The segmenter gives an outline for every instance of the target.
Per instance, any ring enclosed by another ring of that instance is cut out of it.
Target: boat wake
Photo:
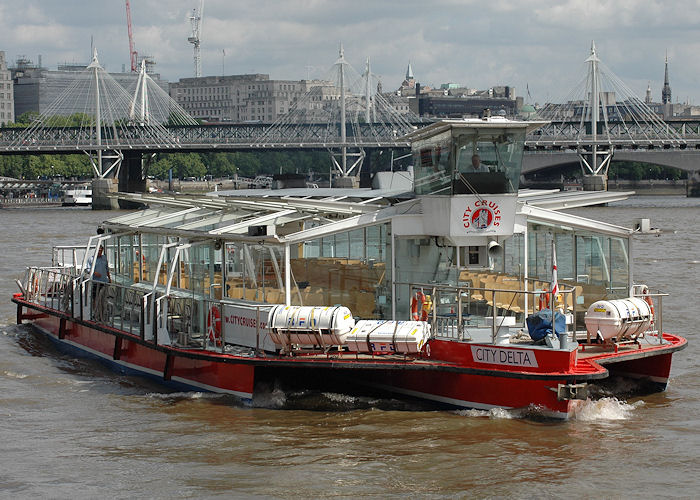
[[[589,399],[580,402],[572,416],[572,420],[587,422],[625,420],[630,418],[635,409],[644,406],[644,401],[629,403],[611,396]],[[551,419],[546,409],[535,406],[521,409],[512,409],[494,408],[487,410],[468,409],[464,410],[456,410],[452,413],[462,416],[474,418],[507,419],[523,419],[541,421],[546,421]]]
[[[628,403],[623,400],[619,400],[614,397],[606,397],[596,400],[587,399],[575,412],[574,419],[578,421],[590,422],[597,421],[604,421],[625,420],[630,418],[634,410],[644,405],[644,401],[638,401],[634,403]]]
[[[226,398],[230,398],[227,394],[223,394],[210,392],[201,392],[195,391],[189,392],[180,392],[174,392],[170,393],[164,392],[150,392],[144,395],[145,397],[156,400],[175,403],[187,400],[217,400]]]
[[[19,379],[23,379],[28,377],[30,375],[17,373],[16,372],[8,370],[6,370],[2,372],[2,376],[10,378]]]
[[[423,401],[403,400],[381,395],[366,395],[334,392],[320,389],[294,389],[284,388],[277,382],[273,384],[267,383],[260,383],[256,385],[253,401],[253,407],[258,408],[318,411],[343,411],[376,409],[388,411],[410,411],[435,410],[434,406]]]
[[[469,409],[463,410],[456,410],[453,412],[457,415],[468,417],[487,417],[493,419],[511,419],[519,417],[519,412],[516,410],[509,410],[501,408],[493,408],[488,410]]]

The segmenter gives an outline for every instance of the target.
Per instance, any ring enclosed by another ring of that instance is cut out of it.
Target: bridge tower
[[[104,71],[98,60],[97,49],[93,48],[93,58],[87,69],[91,75],[94,88],[94,124],[95,150],[90,150],[88,154],[95,176],[92,182],[92,208],[98,210],[119,208],[116,200],[109,198],[107,194],[117,191],[113,179],[118,178],[123,156],[121,151],[103,149],[103,133],[102,104],[106,96],[101,96],[101,92],[106,92],[106,87],[101,81]]]
[[[583,109],[584,117],[588,114],[590,126],[591,141],[590,150],[579,147],[578,152],[579,160],[583,173],[583,184],[584,190],[589,191],[607,190],[607,180],[609,167],[614,151],[613,146],[606,141],[598,141],[599,126],[601,110],[607,123],[607,104],[604,99],[601,103],[601,91],[600,76],[598,68],[599,59],[596,53],[595,43],[592,42],[590,55],[586,60],[589,66],[588,75],[588,80],[590,84],[589,93],[588,110]]]
[[[357,187],[359,184],[359,176],[366,154],[363,148],[359,148],[354,152],[349,151],[347,138],[346,101],[346,93],[348,85],[346,81],[346,67],[348,64],[344,56],[344,51],[341,43],[339,51],[339,57],[335,64],[338,70],[340,93],[340,118],[339,122],[340,130],[340,154],[332,153],[331,157],[333,164],[339,174],[334,183],[339,187]],[[369,96],[370,92],[369,88],[369,84],[365,85],[366,93],[366,116],[369,117]],[[369,61],[368,59],[366,74],[368,79],[370,78],[369,67]],[[352,165],[348,165],[348,158],[354,158]]]

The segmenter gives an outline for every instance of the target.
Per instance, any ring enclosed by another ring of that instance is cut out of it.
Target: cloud
[[[700,69],[694,63],[700,32],[700,12],[696,1],[575,0],[553,1],[529,0],[494,0],[487,2],[472,0],[402,0],[355,0],[349,3],[338,0],[262,0],[232,3],[228,0],[205,0],[202,30],[202,65],[204,74],[221,74],[223,62],[227,74],[259,72],[280,80],[323,76],[336,60],[339,42],[344,44],[346,57],[359,73],[367,56],[371,58],[373,72],[382,76],[384,89],[396,88],[403,79],[409,59],[419,82],[432,86],[451,81],[483,89],[495,85],[514,85],[522,95],[527,84],[538,101],[565,96],[581,75],[593,39],[602,60],[640,96],[650,81],[657,98],[663,81],[663,59],[668,49],[674,96],[696,101]],[[15,0],[0,0],[0,50],[5,50],[9,61],[22,54],[35,60],[40,53],[45,66],[54,67],[62,61],[89,61],[91,36],[106,68],[116,72],[129,63],[125,2],[110,0],[25,0],[21,10]],[[137,52],[153,56],[163,77],[172,81],[193,75],[192,45],[186,41],[191,32],[189,17],[199,0],[134,0],[130,3]]]

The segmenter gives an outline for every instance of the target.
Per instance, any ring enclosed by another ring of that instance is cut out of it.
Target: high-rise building
[[[8,70],[4,51],[0,51],[0,126],[14,121],[15,117],[14,108],[14,100],[13,83],[10,70]]]

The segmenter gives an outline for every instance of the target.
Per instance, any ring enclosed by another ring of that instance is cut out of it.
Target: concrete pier
[[[117,193],[117,186],[115,180],[110,178],[97,178],[92,180],[92,206],[93,210],[111,210],[118,209],[119,205],[116,199],[106,197],[107,193]]]

